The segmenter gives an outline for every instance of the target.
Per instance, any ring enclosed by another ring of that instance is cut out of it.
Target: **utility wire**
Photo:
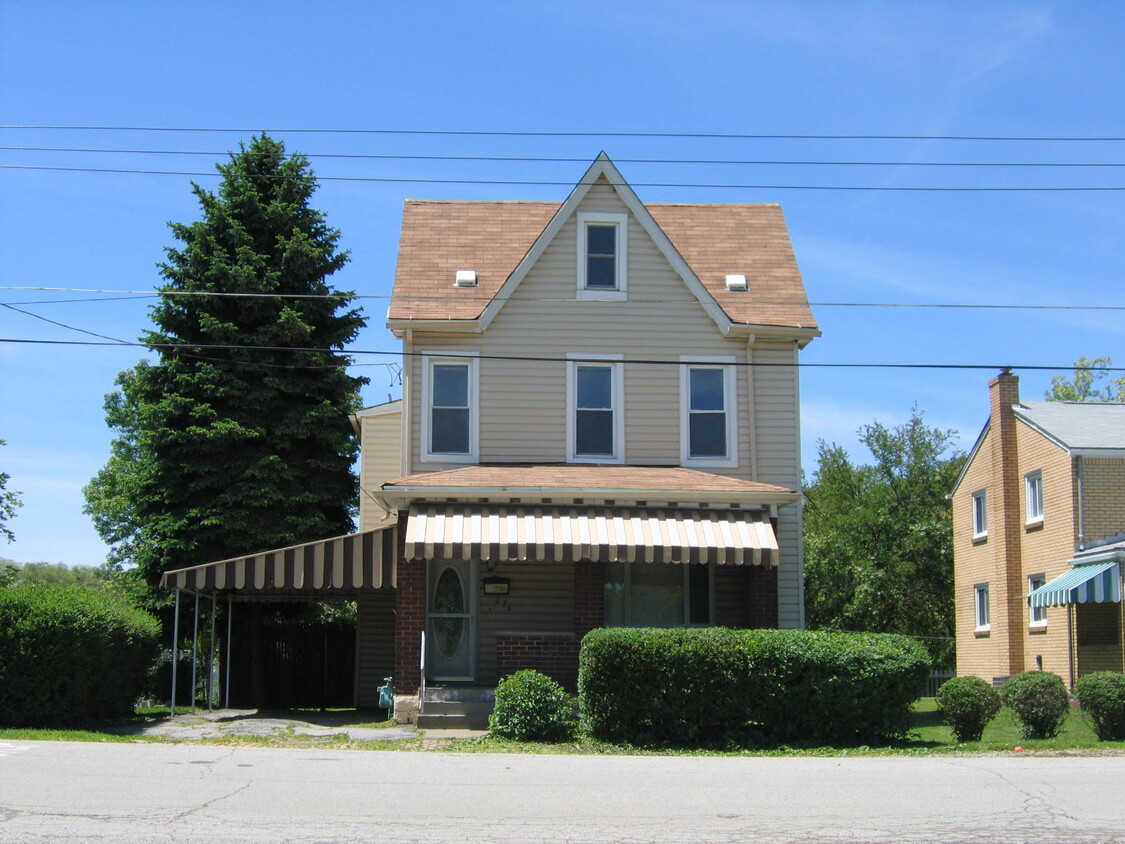
[[[1066,372],[1076,371],[1125,372],[1125,367],[1076,367],[1072,364],[1057,366],[1052,365],[893,363],[789,362],[737,361],[723,364],[743,368],[832,368],[954,370],[1007,370]],[[120,346],[141,347],[156,351],[177,350],[186,353],[190,350],[239,350],[285,352],[316,352],[352,355],[374,355],[412,357],[433,357],[433,353],[379,350],[347,349],[341,350],[275,346],[251,346],[228,344],[148,343],[139,342],[127,343],[114,342],[45,340],[21,338],[0,338],[1,343],[21,343],[38,345],[103,346]],[[465,359],[560,363],[605,363],[604,359],[540,356],[485,354],[457,355]],[[668,359],[627,359],[621,362],[626,365],[691,366],[692,362]]]
[[[704,183],[656,182],[630,182],[626,183],[610,183],[612,187],[649,188],[685,188],[715,190],[753,190],[915,192],[1013,192],[1017,193],[1040,192],[1125,192],[1125,186],[943,186],[809,185]],[[317,181],[335,181],[377,183],[503,186],[574,187],[573,180],[468,179],[349,176],[327,176],[317,174]],[[219,172],[180,171],[116,168],[70,167],[57,166],[0,164],[0,169],[10,170],[182,176],[205,178],[221,178]],[[283,179],[289,177],[260,174],[254,178],[268,179],[272,178]]]
[[[1125,162],[1029,162],[997,161],[987,162],[862,160],[858,161],[822,160],[675,159],[668,158],[614,158],[614,163],[676,165],[798,166],[910,167],[991,167],[1050,168],[1101,167],[1114,168],[1125,167]],[[589,163],[589,158],[578,157],[481,156],[322,153],[295,153],[286,155],[286,159],[297,157],[312,159],[401,161],[435,161],[503,163]],[[152,155],[171,155],[224,157],[232,153],[228,150],[220,151],[49,147],[17,146],[0,146],[0,151],[90,153]]]
[[[144,126],[60,125],[13,125],[0,125],[0,130],[129,131],[183,133],[253,133],[394,135],[417,136],[494,137],[639,138],[764,140],[879,140],[940,141],[1039,142],[1123,142],[1125,137],[1113,136],[1017,136],[874,134],[746,134],[742,133],[578,131],[522,131],[410,129],[334,128],[190,127]]]
[[[75,288],[0,286],[0,290],[12,291],[117,294],[106,298],[51,300],[11,303],[21,305],[129,300],[143,298],[186,296],[207,296],[223,298],[242,298],[372,300],[392,300],[391,294],[299,294],[202,291],[162,291],[90,290]],[[777,300],[747,300],[738,302],[743,306],[793,306],[855,308],[1007,310],[1040,310],[1125,311],[1125,305],[1000,304],[958,303],[860,302]],[[508,301],[516,297],[457,296],[456,302],[472,301]],[[632,298],[633,303],[683,305],[683,300]],[[410,302],[427,301],[450,301],[449,297],[412,295],[404,298]],[[540,303],[573,302],[569,299],[534,298],[524,300]]]

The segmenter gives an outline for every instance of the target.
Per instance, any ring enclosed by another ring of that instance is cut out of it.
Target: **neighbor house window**
[[[705,564],[627,563],[611,562],[606,564],[605,585],[605,626],[610,627],[666,627],[707,626],[713,623],[713,580],[710,566]]]
[[[577,217],[578,233],[578,297],[590,299],[624,299],[627,286],[627,214],[614,214],[579,213]]]
[[[972,500],[973,538],[979,538],[987,536],[988,531],[987,518],[987,499],[985,490],[981,490],[973,493]]]
[[[709,362],[687,362],[681,369],[681,458],[685,464],[720,466],[733,466],[736,461],[736,446],[735,379],[733,366]]]
[[[575,355],[578,360],[569,361],[567,382],[568,400],[568,460],[580,462],[621,462],[624,453],[623,392],[623,365],[619,356]]]
[[[476,397],[478,389],[477,360],[464,358],[427,356],[424,360],[423,379],[423,437],[424,459],[439,460],[448,457],[476,460],[477,420]]]
[[[986,631],[990,629],[989,592],[989,586],[986,582],[985,584],[979,584],[975,586],[975,605],[976,627],[976,631]]]
[[[1042,474],[1039,470],[1026,474],[1025,479],[1026,507],[1026,522],[1030,524],[1042,522],[1044,518]]]
[[[1029,607],[1029,619],[1031,626],[1045,626],[1047,622],[1046,607]],[[1045,575],[1041,574],[1037,574],[1028,576],[1028,594],[1032,593],[1037,589],[1045,585],[1046,581]]]

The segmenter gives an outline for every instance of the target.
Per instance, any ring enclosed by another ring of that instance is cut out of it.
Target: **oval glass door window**
[[[467,604],[463,581],[458,571],[451,567],[446,567],[441,573],[435,585],[432,606],[432,614],[444,614],[459,615],[465,613]],[[438,652],[444,657],[451,658],[458,654],[464,637],[466,619],[462,617],[432,617],[432,632]]]

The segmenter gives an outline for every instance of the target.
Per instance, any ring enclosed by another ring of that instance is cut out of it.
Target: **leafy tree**
[[[924,637],[936,664],[951,664],[954,629],[953,573],[951,514],[948,497],[965,458],[951,447],[956,433],[926,426],[922,413],[915,409],[909,422],[891,429],[877,422],[863,427],[859,437],[875,457],[872,465],[855,464],[842,447],[819,441],[817,470],[805,490],[806,605],[808,626],[854,631],[898,633]]]
[[[6,485],[10,478],[9,474],[0,472],[0,536],[5,536],[8,542],[14,541],[14,534],[5,524],[16,515],[16,509],[22,506],[22,500],[18,492],[7,490]],[[0,446],[5,445],[6,441],[0,439]]]
[[[1113,365],[1110,357],[1099,357],[1092,360],[1083,356],[1075,362],[1073,376],[1070,380],[1064,376],[1053,376],[1050,389],[1044,395],[1048,401],[1103,402],[1125,402],[1125,376],[1110,379],[1108,370]],[[1109,381],[1102,389],[1097,386],[1103,380]]]
[[[120,374],[106,402],[107,421],[115,435],[108,462],[85,489],[86,507],[103,539],[111,545],[110,574],[133,565],[150,585],[166,570],[351,531],[357,488],[351,469],[357,447],[346,415],[359,406],[358,389],[365,380],[347,375],[349,358],[339,353],[366,323],[359,310],[349,308],[355,294],[336,291],[325,280],[349,260],[337,247],[340,234],[308,203],[317,185],[307,159],[300,155],[286,156],[283,144],[262,134],[216,167],[223,178],[216,194],[192,184],[203,215],[196,223],[169,225],[182,246],[166,250],[160,301],[150,311],[156,328],[142,337],[157,355]]]

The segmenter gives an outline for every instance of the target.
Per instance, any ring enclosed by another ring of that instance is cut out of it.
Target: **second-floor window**
[[[1026,511],[1026,523],[1031,524],[1040,523],[1044,520],[1042,471],[1035,471],[1025,475]]]
[[[988,531],[987,518],[987,499],[985,490],[980,490],[972,494],[973,538],[979,538],[987,536]]]
[[[735,461],[736,416],[735,411],[734,370],[731,366],[718,363],[699,362],[683,365],[681,376],[681,430],[682,458],[685,463],[708,465],[733,465]]]
[[[619,358],[606,358],[603,364],[601,357],[591,356],[570,362],[568,373],[568,458],[577,461],[602,462],[619,462],[623,456],[622,366]]]
[[[475,459],[476,445],[476,360],[440,357],[428,357],[425,364],[424,393],[425,410],[424,421],[425,458],[438,459],[447,456]]]

